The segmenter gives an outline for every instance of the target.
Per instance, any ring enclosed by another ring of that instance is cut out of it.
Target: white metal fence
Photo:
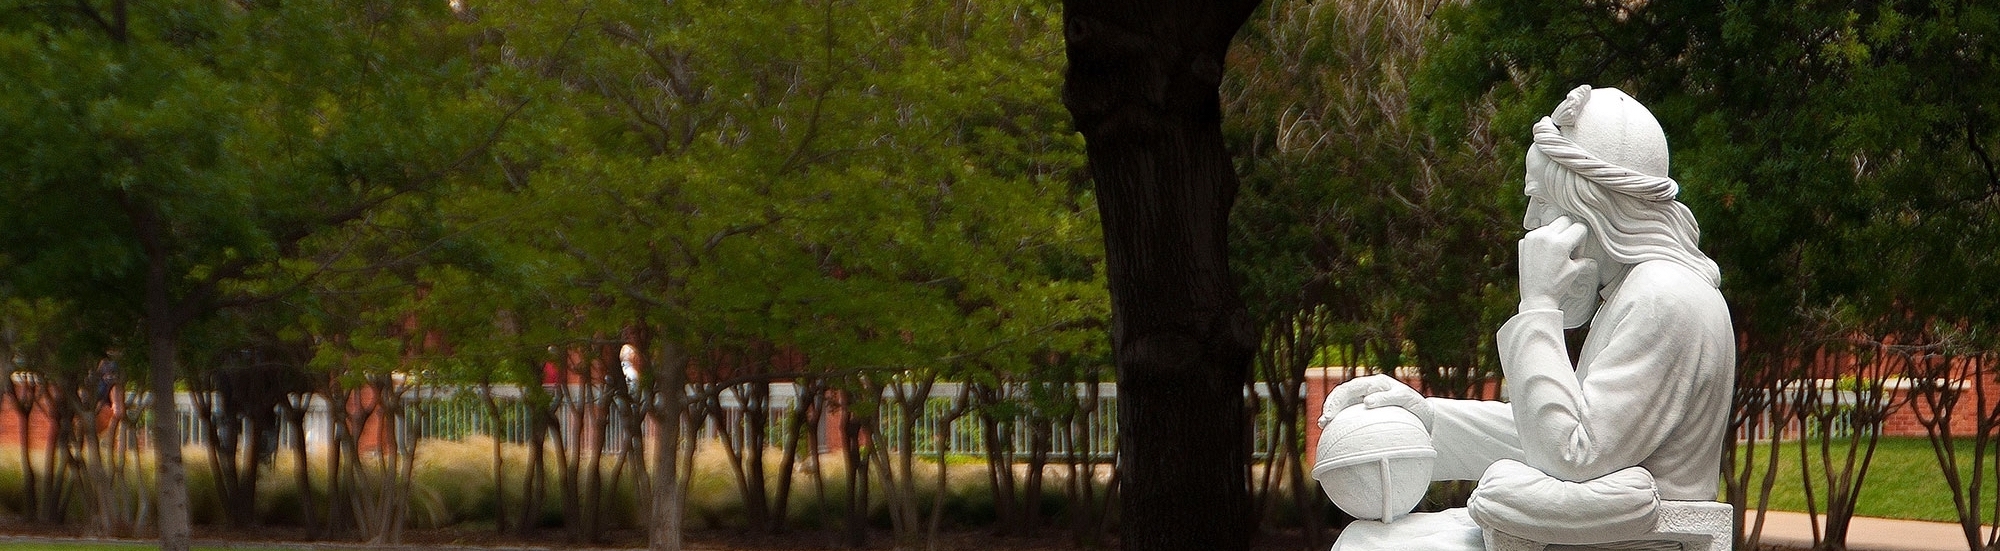
[[[914,447],[919,454],[936,454],[941,431],[946,434],[949,454],[983,456],[988,452],[982,416],[1000,416],[998,428],[1010,447],[1024,455],[1034,447],[1036,425],[1051,427],[1045,445],[1053,458],[1075,453],[1108,459],[1117,444],[1117,392],[1114,383],[1099,383],[1093,405],[1088,386],[1071,384],[1072,399],[1046,390],[1037,394],[1023,384],[1003,389],[999,402],[969,407],[947,426],[945,420],[956,407],[962,391],[961,383],[938,383],[932,388],[920,418],[912,425]],[[520,388],[497,387],[492,390],[498,417],[475,388],[426,388],[405,395],[407,409],[397,433],[407,439],[460,439],[481,434],[508,442],[525,443],[530,440],[531,412]],[[623,421],[623,407],[601,408],[595,403],[576,400],[558,401],[549,437],[569,437],[574,445],[600,445],[605,453],[618,453],[631,425]],[[743,401],[737,392],[724,391],[715,398],[722,411],[703,418],[695,436],[704,439],[749,437]],[[766,445],[778,446],[793,411],[800,403],[797,384],[772,382],[764,409]],[[316,396],[304,404],[307,445],[323,446],[330,441],[332,425],[326,399]],[[879,414],[882,433],[873,437],[886,446],[902,442],[902,412],[895,404],[884,401]],[[185,394],[178,397],[184,445],[203,445],[193,401]],[[1253,450],[1260,458],[1277,432],[1278,419],[1265,407],[1253,427]],[[283,419],[270,449],[291,446],[294,429]],[[817,438],[824,446],[840,436],[830,432],[830,412],[822,410]],[[594,424],[605,415],[603,438],[594,438],[579,423]],[[1268,399],[1268,389],[1257,384],[1255,398]],[[690,385],[690,396],[700,389]]]

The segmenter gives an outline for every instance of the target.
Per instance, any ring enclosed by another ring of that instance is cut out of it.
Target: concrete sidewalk
[[[1857,517],[1852,520],[1847,541],[1850,551],[1967,551],[1968,547],[1960,525],[1953,523],[1945,523]],[[1809,550],[1812,543],[1812,525],[1809,516],[1803,513],[1771,511],[1766,518],[1761,543]],[[1982,530],[1982,542],[1986,532]]]

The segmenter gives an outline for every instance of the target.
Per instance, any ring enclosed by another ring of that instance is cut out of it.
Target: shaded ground
[[[497,535],[490,529],[453,528],[409,531],[401,545],[373,546],[350,540],[314,540],[312,531],[286,527],[239,529],[197,526],[193,532],[199,546],[254,549],[267,548],[344,550],[355,549],[379,549],[425,551],[634,549],[644,547],[644,534],[637,530],[608,530],[600,542],[571,544],[560,531],[547,531],[530,537]],[[689,532],[685,540],[689,550],[719,550],[826,551],[843,550],[835,533],[822,530],[807,530],[778,535],[745,533],[731,530]],[[148,540],[96,537],[80,526],[53,526],[32,524],[15,518],[0,518],[0,551],[41,548],[63,549],[73,542],[148,544]],[[949,551],[1079,551],[1089,549],[1075,545],[1062,531],[1050,530],[1039,536],[994,536],[989,530],[947,532],[941,535],[937,549]],[[1253,545],[1255,551],[1294,551],[1324,549],[1332,544],[1333,534],[1323,538],[1323,544],[1309,548],[1300,533],[1263,534]],[[892,543],[886,534],[875,534],[868,549],[890,549]],[[1801,548],[1765,545],[1759,551],[1805,551]],[[1095,549],[1116,550],[1118,542],[1114,539]]]
[[[453,549],[629,549],[645,547],[644,533],[638,530],[607,530],[598,542],[572,543],[558,530],[548,530],[531,536],[497,535],[490,529],[454,528],[407,531],[402,545],[370,546],[351,540],[315,540],[313,531],[288,527],[242,529],[196,526],[193,534],[199,545],[320,549],[400,549],[434,551]],[[733,530],[694,531],[686,535],[686,548],[693,550],[831,551],[847,549],[838,542],[838,534],[822,530],[802,530],[779,535],[745,533]],[[950,531],[940,535],[937,548],[942,551],[972,550],[989,551],[1075,551],[1087,549],[1074,544],[1065,532],[1050,529],[1038,536],[995,536],[989,531]],[[39,525],[12,518],[0,518],[0,551],[22,548],[5,545],[38,542],[54,543],[85,540],[109,543],[150,543],[145,540],[122,538],[99,538],[84,527]],[[1280,534],[1264,536],[1254,548],[1260,551],[1296,551],[1304,548],[1301,536]],[[892,542],[887,533],[875,533],[866,549],[890,550]],[[1117,542],[1112,539],[1099,549],[1117,549]]]

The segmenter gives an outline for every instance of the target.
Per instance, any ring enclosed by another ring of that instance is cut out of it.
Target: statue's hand
[[[1376,374],[1347,381],[1335,387],[1326,398],[1321,416],[1316,420],[1319,427],[1324,428],[1337,413],[1353,405],[1362,404],[1371,409],[1388,406],[1402,407],[1416,415],[1428,431],[1431,427],[1434,415],[1432,408],[1423,395],[1390,375]]]
[[[1520,311],[1543,309],[1559,309],[1563,291],[1574,288],[1575,279],[1587,273],[1594,273],[1594,260],[1572,258],[1588,234],[1588,228],[1565,215],[1528,233],[1518,243],[1519,271]]]

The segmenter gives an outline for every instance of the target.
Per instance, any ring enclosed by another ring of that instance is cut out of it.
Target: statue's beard
[[[1563,328],[1574,329],[1588,324],[1592,319],[1600,303],[1599,290],[1600,277],[1598,271],[1602,268],[1592,263],[1575,277],[1560,299],[1560,308],[1563,315]]]

